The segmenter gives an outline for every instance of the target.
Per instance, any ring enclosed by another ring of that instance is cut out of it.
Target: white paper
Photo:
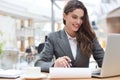
[[[49,77],[52,78],[91,78],[91,69],[87,68],[50,68],[50,70]]]
[[[0,69],[0,77],[7,78],[16,78],[18,77],[23,73],[19,70],[9,69],[7,70]]]

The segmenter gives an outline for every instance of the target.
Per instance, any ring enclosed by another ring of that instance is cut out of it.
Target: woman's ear
[[[65,12],[64,14],[63,12],[63,18],[65,21],[66,16]]]

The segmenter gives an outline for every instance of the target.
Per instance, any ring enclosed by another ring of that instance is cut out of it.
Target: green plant
[[[3,44],[5,43],[1,42],[0,43],[0,56],[2,54],[3,50]]]
[[[1,38],[3,34],[0,30],[0,58],[3,52],[4,41],[2,41],[2,38]]]

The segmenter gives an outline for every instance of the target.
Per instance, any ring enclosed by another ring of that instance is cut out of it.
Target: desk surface
[[[31,79],[25,78],[27,79],[16,78],[18,79],[6,79],[0,78],[0,80],[120,80],[120,76],[115,77],[105,78],[99,79],[101,78],[96,78],[84,79],[68,79],[70,78],[66,79],[58,79],[60,78],[56,79],[51,79],[47,77],[46,78],[38,78],[34,79],[36,78],[33,79],[29,78]],[[47,76],[49,74],[47,73],[42,73],[45,74]]]

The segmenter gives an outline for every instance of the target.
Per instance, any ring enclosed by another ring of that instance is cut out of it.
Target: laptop
[[[101,70],[98,71],[100,72],[96,72],[92,74],[92,77],[96,77],[100,78],[109,77],[116,76],[120,75],[120,61],[119,63],[120,59],[120,34],[109,34],[107,38],[107,42],[106,46],[105,53],[102,66]]]

